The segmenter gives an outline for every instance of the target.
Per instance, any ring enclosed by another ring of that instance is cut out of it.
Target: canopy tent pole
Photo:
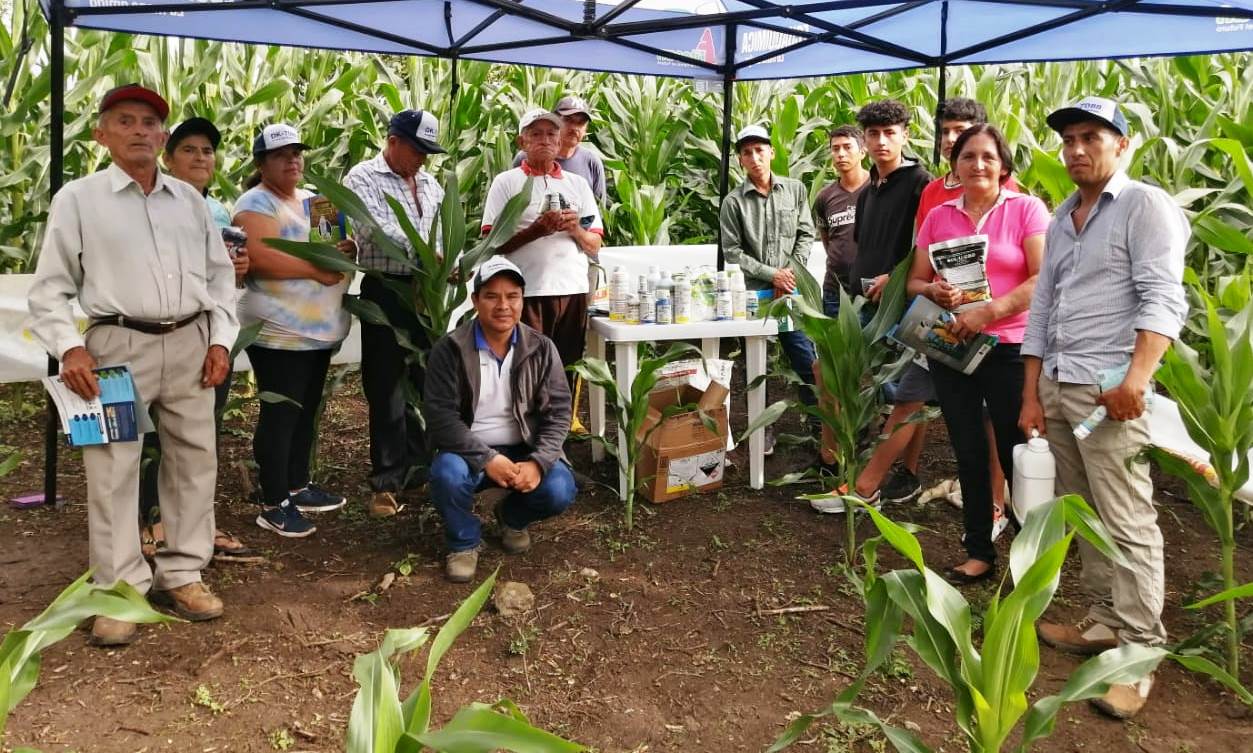
[[[735,58],[737,25],[733,24],[727,28],[724,45],[723,97],[721,155],[719,183],[720,210],[721,200],[725,198],[729,190],[729,174],[735,77]],[[716,269],[722,271],[725,267],[724,251],[721,234],[721,228],[719,223]]]
[[[939,170],[942,137],[941,128],[941,108],[947,96],[946,82],[947,74],[946,56],[947,52],[947,34],[949,3],[945,0],[941,5],[940,38],[940,61],[938,69],[937,101],[935,115],[935,123],[933,153],[933,162]]]
[[[54,197],[62,185],[64,164],[64,33],[65,23],[64,0],[52,0],[50,17],[50,74],[51,78],[50,101],[50,197]],[[44,503],[61,507],[57,494],[57,437],[59,422],[56,407],[49,394],[46,400]],[[48,355],[47,372],[49,376],[56,376],[60,370],[56,356]]]

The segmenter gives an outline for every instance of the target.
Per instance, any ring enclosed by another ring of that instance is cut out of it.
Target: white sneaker
[[[818,512],[828,514],[836,514],[845,512],[848,507],[844,496],[851,496],[878,510],[881,506],[879,492],[877,491],[869,498],[864,497],[855,491],[850,494],[844,485],[830,492],[828,496],[810,499],[811,508]]]
[[[1009,519],[1004,513],[1002,509],[994,507],[993,514],[993,524],[991,536],[991,541],[995,543],[1009,526]]]

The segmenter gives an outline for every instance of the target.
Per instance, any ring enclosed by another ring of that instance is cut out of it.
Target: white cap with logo
[[[737,150],[744,144],[751,141],[760,141],[768,144],[772,143],[769,133],[762,125],[757,124],[753,124],[741,129],[737,135],[735,145]]]
[[[301,142],[299,132],[290,125],[280,123],[265,126],[254,140],[253,151],[254,155],[260,154],[292,145],[307,149],[307,145]]]
[[[555,113],[541,108],[536,108],[526,112],[521,118],[519,122],[519,133],[523,132],[527,128],[531,125],[539,121],[546,120],[559,128],[563,125],[562,118]]]
[[[525,279],[520,269],[506,257],[500,255],[496,255],[489,258],[480,265],[474,277],[473,291],[477,293],[490,279],[500,274],[507,274],[514,278],[519,285],[525,287]]]

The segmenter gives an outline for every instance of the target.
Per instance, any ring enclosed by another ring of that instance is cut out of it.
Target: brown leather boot
[[[162,604],[169,607],[179,616],[190,621],[207,621],[222,616],[224,609],[223,602],[216,596],[201,582],[194,582],[172,589],[156,592],[155,597]]]
[[[1151,674],[1135,683],[1111,685],[1105,695],[1099,698],[1091,699],[1092,705],[1101,712],[1114,718],[1123,720],[1132,718],[1143,708],[1146,703],[1153,684],[1153,676]]]
[[[404,505],[399,504],[392,492],[375,492],[367,504],[367,510],[369,517],[377,519],[385,518],[394,516],[404,508]]]
[[[463,583],[471,581],[475,577],[478,559],[478,548],[469,550],[450,553],[446,556],[445,573],[447,581],[457,583]]]
[[[1118,644],[1117,635],[1113,629],[1086,616],[1076,624],[1061,624],[1042,622],[1037,625],[1038,636],[1048,645],[1059,650],[1080,655],[1094,655],[1112,648],[1116,648]]]
[[[102,647],[119,646],[128,645],[136,639],[138,630],[136,624],[103,616],[97,616],[94,620],[89,642],[92,645]]]

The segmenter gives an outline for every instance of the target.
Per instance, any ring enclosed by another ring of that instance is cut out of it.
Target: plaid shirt
[[[386,235],[406,249],[411,258],[416,258],[416,252],[409,242],[386,198],[392,195],[405,209],[408,217],[423,239],[427,238],[444,195],[443,189],[430,174],[420,169],[415,178],[419,204],[415,204],[414,196],[404,179],[393,171],[381,153],[374,158],[354,166],[345,178],[345,185],[359,196]],[[355,237],[359,250],[358,262],[363,266],[390,274],[409,275],[411,271],[384,254],[371,240],[367,231],[359,229],[360,234]],[[436,238],[436,252],[441,251],[440,239]]]

